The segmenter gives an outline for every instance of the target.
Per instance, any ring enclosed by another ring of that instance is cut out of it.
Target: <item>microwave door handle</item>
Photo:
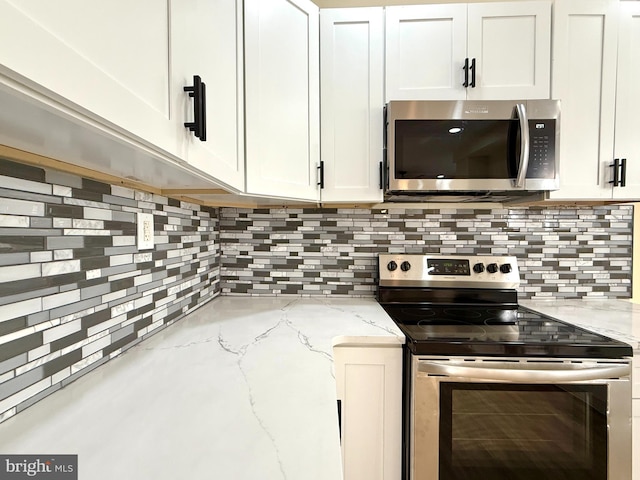
[[[528,120],[525,105],[523,104],[516,104],[516,109],[519,121],[521,133],[521,144],[519,168],[514,183],[514,187],[519,188],[524,188],[527,170],[528,170],[530,140]]]
[[[551,383],[598,380],[623,377],[630,375],[630,367],[626,365],[609,365],[597,367],[570,369],[563,368],[557,369],[517,369],[462,366],[432,362],[420,362],[418,370],[423,373],[492,381],[504,382]]]

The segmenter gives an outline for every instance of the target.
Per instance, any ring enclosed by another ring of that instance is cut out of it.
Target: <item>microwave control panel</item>
[[[529,134],[530,138],[529,163],[527,173],[527,178],[554,178],[556,174],[555,169],[555,155],[556,119],[546,119],[544,120],[529,120]]]

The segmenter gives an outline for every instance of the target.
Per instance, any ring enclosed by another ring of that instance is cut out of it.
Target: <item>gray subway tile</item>
[[[0,384],[0,401],[18,392],[43,379],[44,378],[43,367],[37,367]]]
[[[28,353],[24,352],[4,360],[0,360],[0,374],[5,373],[27,363],[28,359]]]

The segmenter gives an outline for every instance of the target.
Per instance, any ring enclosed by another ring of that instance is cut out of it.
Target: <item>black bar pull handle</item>
[[[390,174],[389,169],[389,163],[387,157],[387,151],[385,148],[385,154],[383,158],[383,166],[382,168],[383,172],[382,171],[383,178],[383,190],[387,191],[388,189],[389,191]]]
[[[465,58],[463,69],[465,73],[465,79],[463,84],[463,87],[467,88],[469,85],[469,58]]]
[[[342,402],[339,398],[337,401],[338,422],[339,434],[340,442],[341,444],[342,436]]]
[[[614,186],[619,186],[619,174],[620,160],[618,159],[614,159],[614,163],[613,163],[608,166],[613,167],[613,179],[608,182]]]
[[[469,69],[471,72],[471,81],[470,86],[471,88],[475,88],[476,84],[476,60],[474,57],[471,62],[471,67],[470,65]]]
[[[322,189],[324,188],[324,161],[320,161],[320,162],[317,168],[318,170],[318,181],[317,185]]]
[[[206,86],[204,82],[201,82],[200,85],[201,90],[200,97],[200,116],[199,133],[198,137],[202,142],[206,141]]]
[[[382,189],[384,188],[384,165],[382,161],[380,162],[379,163],[379,188]]]
[[[196,137],[202,141],[206,141],[206,106],[205,102],[206,90],[206,86],[201,80],[200,76],[194,74],[193,79],[193,86],[184,86],[183,89],[185,92],[189,92],[189,96],[194,98],[194,122],[185,122],[184,126],[194,133]]]
[[[624,187],[626,186],[626,158],[622,158],[620,162],[620,175],[619,186]]]

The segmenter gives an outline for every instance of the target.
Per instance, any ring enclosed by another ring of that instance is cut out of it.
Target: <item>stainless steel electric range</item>
[[[631,347],[624,343],[574,326],[518,305],[517,292],[520,280],[516,257],[417,255],[380,255],[377,299],[406,336],[403,367],[403,480],[509,479],[600,480],[631,480]]]

